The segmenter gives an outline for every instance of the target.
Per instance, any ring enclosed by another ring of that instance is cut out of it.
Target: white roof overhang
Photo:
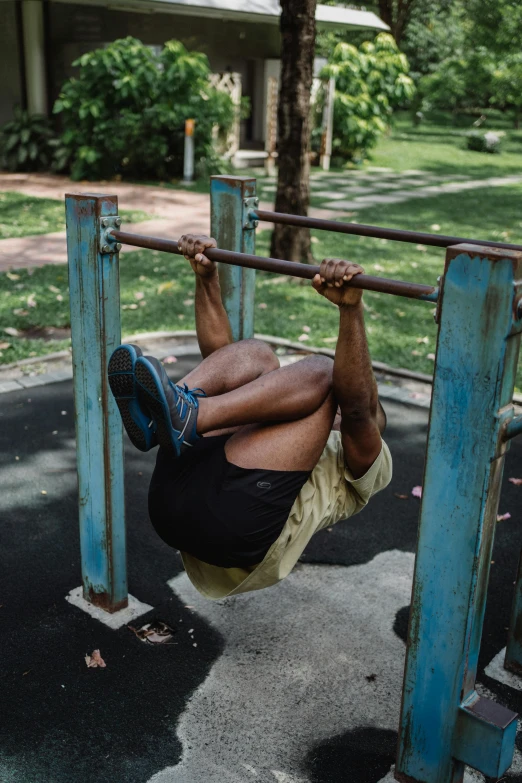
[[[281,10],[278,0],[217,0],[54,0],[54,2],[64,2],[107,7],[114,10],[147,13],[168,13],[192,16],[201,16],[249,22],[263,22],[277,24]],[[375,14],[371,12],[337,6],[317,5],[316,20],[319,27],[331,29],[366,29],[389,30],[388,26]]]

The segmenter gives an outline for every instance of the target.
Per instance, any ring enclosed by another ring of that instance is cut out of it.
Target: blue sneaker
[[[196,430],[199,402],[197,398],[207,396],[202,389],[189,390],[186,385],[180,386],[170,381],[162,364],[153,357],[139,357],[136,363],[135,373],[138,386],[137,393],[142,409],[148,410],[154,421],[157,439],[161,447],[166,449],[174,456],[178,456],[199,439]]]
[[[147,411],[141,408],[136,395],[136,381],[134,373],[137,359],[143,355],[139,346],[122,344],[111,355],[108,367],[108,375],[110,387],[119,409],[125,429],[133,445],[141,451],[147,451],[157,445],[158,441],[156,437],[154,421]]]

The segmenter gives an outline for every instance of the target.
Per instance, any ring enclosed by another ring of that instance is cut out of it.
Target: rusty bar
[[[482,240],[477,240],[419,232],[379,227],[368,225],[343,222],[288,214],[256,209],[251,215],[257,219],[266,222],[290,225],[347,234],[386,239],[408,243],[420,243],[425,245],[445,248],[454,245],[464,243],[509,250],[522,251],[522,245],[504,243]]]
[[[303,264],[286,260],[269,258],[217,249],[208,249],[206,253],[209,259],[220,262],[308,279],[312,279],[319,271],[320,267],[316,265]],[[349,285],[358,288],[410,298],[433,302],[437,301],[438,291],[436,287],[409,282],[393,280],[365,275],[358,275],[350,281]],[[172,253],[180,254],[177,241],[159,238],[142,236],[120,231],[112,231],[111,236],[117,241],[125,244]]]

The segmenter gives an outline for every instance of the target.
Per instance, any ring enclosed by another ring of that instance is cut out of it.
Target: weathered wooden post
[[[121,419],[107,382],[107,365],[111,353],[121,341],[118,250],[121,246],[104,238],[104,231],[119,226],[117,197],[86,194],[66,194],[67,237],[74,381],[79,492],[79,513],[83,592],[85,600],[111,613],[128,606],[124,495],[124,469]]]
[[[212,176],[211,181],[211,234],[215,238],[220,249],[255,254],[255,231],[258,221],[250,216],[250,212],[258,206],[255,178],[242,176]],[[219,274],[223,300],[230,322],[234,340],[238,340],[253,337],[254,330],[255,270],[224,264],[219,269]]]
[[[438,306],[439,333],[407,651],[396,779],[410,783],[461,783],[466,764],[493,778],[500,777],[511,764],[516,730],[516,714],[476,694],[475,684],[499,494],[506,447],[505,426],[513,416],[512,399],[522,326],[522,312],[517,305],[522,289],[522,253],[469,245],[458,245],[447,249],[445,276]]]

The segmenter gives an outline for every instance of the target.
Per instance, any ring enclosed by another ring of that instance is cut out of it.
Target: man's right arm
[[[216,264],[208,259],[204,254],[205,250],[216,246],[215,240],[205,236],[184,235],[180,238],[179,244],[183,254],[190,262],[196,276],[195,293],[195,314],[197,338],[201,353],[204,358],[220,348],[233,342],[229,320],[222,302],[219,278]]]
[[[363,272],[361,266],[339,259],[325,259],[312,283],[317,292],[339,307],[340,315],[339,336],[334,360],[333,379],[333,390],[341,413],[340,430],[345,462],[355,479],[363,476],[378,456],[382,447],[379,422],[379,405],[377,387],[372,368],[364,326],[362,299],[362,291],[347,285],[354,276]]]

